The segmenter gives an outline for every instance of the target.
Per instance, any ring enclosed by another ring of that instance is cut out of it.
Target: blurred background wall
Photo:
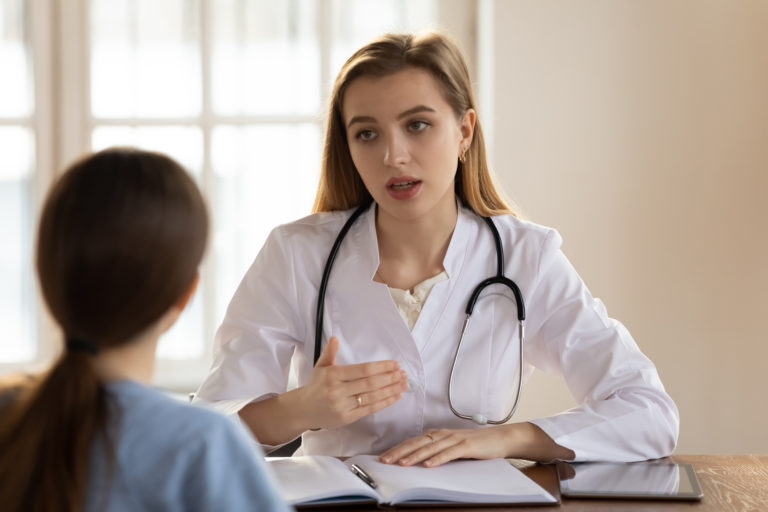
[[[644,352],[656,363],[663,381],[681,411],[680,453],[768,453],[768,402],[765,382],[768,363],[768,149],[768,2],[760,0],[635,1],[582,0],[578,2],[501,0],[481,3],[479,36],[480,48],[494,48],[479,77],[492,79],[492,91],[485,83],[481,117],[492,130],[492,163],[502,183],[530,220],[558,228],[564,238],[563,249],[594,294],[606,303],[609,314],[625,323]],[[530,418],[563,410],[574,403],[558,378],[537,372],[524,392],[521,416]]]

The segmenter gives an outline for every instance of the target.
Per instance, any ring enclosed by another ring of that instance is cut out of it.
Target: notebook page
[[[347,460],[346,464],[356,463],[365,469],[378,484],[378,491],[385,503],[402,503],[406,501],[449,501],[463,503],[557,503],[556,499],[545,490],[503,459],[453,461],[435,468],[426,468],[419,466],[405,467],[380,463],[376,456],[355,456]]]
[[[327,500],[331,502],[361,501],[361,496],[378,502],[378,494],[351,472],[349,468],[336,458],[328,456],[297,456],[293,457],[268,459],[268,464],[278,481],[283,498],[291,505]]]

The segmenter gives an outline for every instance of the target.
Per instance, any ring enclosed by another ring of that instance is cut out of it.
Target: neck
[[[155,351],[157,344],[157,337],[153,340],[146,340],[135,342],[131,341],[117,347],[102,350],[95,360],[95,366],[101,378],[107,381],[128,379],[149,385],[153,379]]]
[[[105,348],[96,356],[94,362],[96,370],[104,381],[127,379],[133,380],[147,385],[151,384],[154,372],[155,354],[159,338],[173,323],[180,312],[173,308],[157,321],[132,339],[115,347]]]
[[[450,199],[427,214],[415,219],[400,219],[390,216],[380,209],[377,213],[376,226],[380,260],[378,280],[394,288],[411,289],[417,284],[443,271],[443,262],[458,216],[455,199],[452,195]]]

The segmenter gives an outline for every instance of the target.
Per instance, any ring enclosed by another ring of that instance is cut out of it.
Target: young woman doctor
[[[560,250],[561,237],[555,231],[517,218],[495,190],[490,173],[466,64],[455,44],[439,33],[417,35],[386,35],[358,50],[341,69],[332,93],[320,183],[312,216],[274,229],[237,290],[216,338],[214,367],[196,396],[238,414],[268,450],[302,435],[302,453],[344,456],[379,452],[382,462],[434,466],[456,458],[514,457],[543,461],[558,459],[629,461],[666,456],[675,448],[679,421],[677,407],[664,390],[656,370],[622,325],[608,317],[602,304],[593,297]],[[503,421],[516,402],[521,351],[526,365],[561,373],[579,406],[561,414],[524,423]],[[493,285],[483,292],[458,354],[457,349],[468,299],[479,282],[497,273],[495,237],[483,217],[491,217],[502,243],[504,275],[518,284],[527,317],[521,350],[516,299],[506,286]],[[323,351],[313,367],[315,316],[323,270],[335,239],[355,209],[364,208],[341,242],[329,277],[322,316]],[[290,365],[296,370],[299,387],[286,392]],[[473,418],[500,422],[496,425],[478,425]]]

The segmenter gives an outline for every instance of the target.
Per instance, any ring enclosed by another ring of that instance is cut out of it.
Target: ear
[[[473,139],[474,129],[476,121],[476,112],[471,108],[466,110],[460,121],[459,126],[461,137],[459,145],[460,151],[459,157],[469,148]]]
[[[174,305],[174,308],[178,310],[179,312],[183,311],[186,306],[193,296],[195,292],[198,285],[200,276],[198,271],[192,282],[187,289],[181,296]]]

